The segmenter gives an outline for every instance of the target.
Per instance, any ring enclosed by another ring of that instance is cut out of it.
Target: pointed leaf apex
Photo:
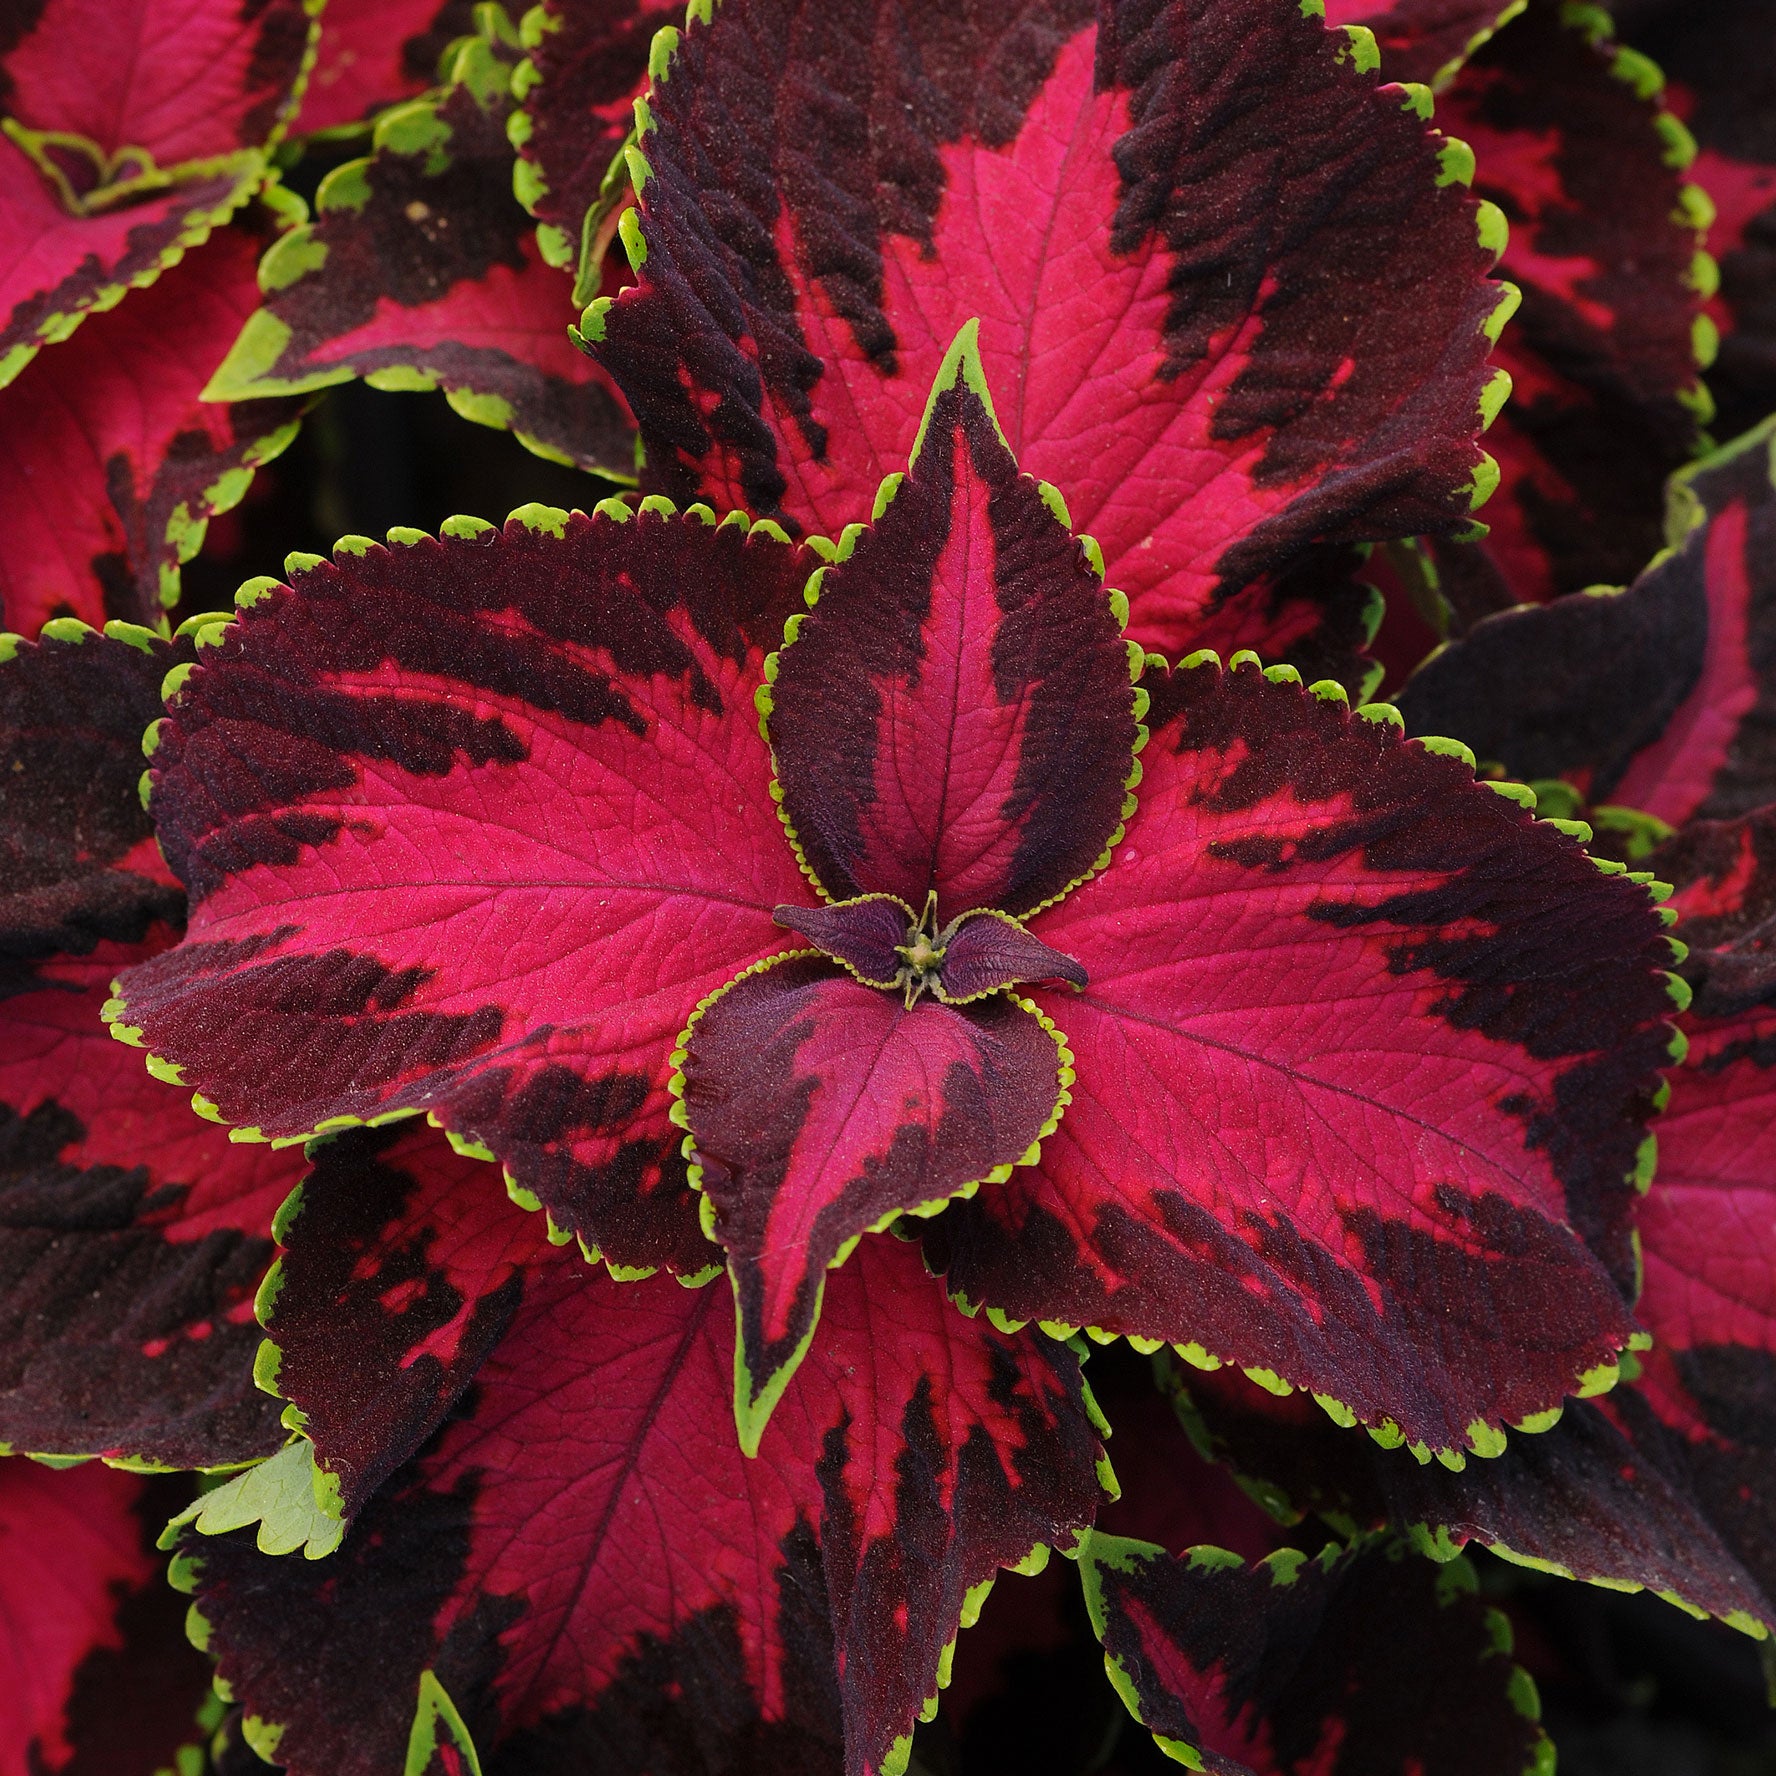
[[[960,383],[978,398],[1002,443],[1010,450],[1010,445],[998,420],[980,354],[978,318],[971,318],[961,327],[942,360],[931,387],[923,416],[909,455],[909,469],[919,461],[936,401]]]

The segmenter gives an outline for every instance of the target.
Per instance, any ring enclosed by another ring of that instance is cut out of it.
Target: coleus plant
[[[1366,547],[1421,536],[1417,560],[1459,560],[1500,469],[1475,441],[1508,389],[1490,354],[1515,295],[1487,275],[1522,214],[1551,299],[1513,363],[1543,374],[1563,298],[1609,351],[1581,406],[1625,364],[1649,369],[1645,399],[1694,421],[1692,323],[1708,281],[1655,82],[1586,9],[1397,5],[1357,29],[1279,0],[921,8],[729,0],[653,37],[654,8],[550,1],[515,26],[495,9],[330,9],[315,53],[337,96],[297,124],[369,152],[326,175],[307,223],[264,157],[302,91],[298,55],[253,164],[260,208],[28,367],[102,436],[187,322],[191,353],[142,424],[95,450],[87,529],[21,546],[1,682],[7,991],[0,1439],[41,1456],[226,1472],[163,1538],[230,1714],[211,1756],[311,1770],[902,1770],[995,1573],[1072,1555],[1118,1691],[1174,1758],[1207,1769],[1527,1769],[1547,1760],[1530,1690],[1454,1557],[1468,1540],[1577,1576],[1653,1588],[1760,1635],[1776,1623],[1758,1472],[1770,1384],[1766,1244],[1733,1262],[1763,1190],[1757,701],[1762,439],[1680,480],[1684,533],[1631,593],[1485,618],[1412,680],[1397,711],[1375,703]],[[179,563],[320,388],[361,375],[385,390],[431,388],[547,455],[641,479],[629,496],[340,542],[164,634]],[[1080,1335],[1150,1351],[1193,1436],[1286,1520],[1320,1512],[1334,1542],[1199,1508],[1225,1480],[1134,1409],[1119,1508]],[[1566,151],[1558,200],[1537,180],[1550,130],[1582,116],[1647,157],[1639,211]],[[1599,690],[1549,679],[1534,635],[1622,615]],[[1448,1676],[1445,1714],[1416,1710],[1380,1627],[1408,1619]],[[1520,536],[1490,545],[1519,601],[1561,589]],[[1500,429],[1513,493],[1538,476],[1530,405]],[[1667,937],[1646,852],[1658,843],[1694,953]],[[1546,265],[1563,207],[1578,211],[1588,271]],[[1643,366],[1596,279],[1663,354]],[[1438,132],[1433,79],[1480,150]]]

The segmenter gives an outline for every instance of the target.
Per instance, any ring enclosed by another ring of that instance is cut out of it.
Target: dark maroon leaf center
[[[1067,982],[1081,989],[1087,984],[1086,971],[1075,959],[1033,937],[1015,917],[995,909],[973,909],[937,928],[937,895],[933,889],[919,915],[895,895],[875,894],[824,907],[776,906],[776,922],[803,935],[866,984],[902,993],[909,1010],[926,991],[945,1003],[966,1003],[1020,982]]]

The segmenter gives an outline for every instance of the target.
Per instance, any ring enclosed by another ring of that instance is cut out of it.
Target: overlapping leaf
[[[185,1641],[181,1600],[167,1589],[153,1543],[158,1523],[177,1503],[178,1491],[93,1464],[58,1473],[19,1458],[0,1462],[0,1753],[0,1769],[33,1776],[103,1770],[107,1776],[158,1776],[186,1749],[179,1768],[189,1768],[200,1734],[198,1715],[210,1692],[205,1663]]]
[[[382,109],[418,95],[439,78],[441,60],[454,40],[471,34],[475,27],[473,0],[328,0],[322,12],[320,36],[293,133],[307,135],[365,125]]]
[[[1510,1625],[1474,1595],[1478,1580],[1463,1562],[1439,1568],[1397,1548],[1340,1549],[1334,1544],[1314,1561],[1288,1549],[1251,1566],[1211,1545],[1175,1557],[1154,1545],[1093,1532],[1080,1559],[1087,1597],[1113,1680],[1135,1714],[1175,1759],[1216,1776],[1522,1776],[1551,1767],[1551,1749],[1538,1727],[1535,1688],[1512,1662]]]
[[[1695,145],[1661,103],[1659,71],[1646,58],[1616,45],[1601,9],[1537,3],[1509,23],[1466,65],[1438,106],[1439,121],[1475,151],[1475,191],[1499,205],[1511,224],[1500,268],[1523,292],[1522,308],[1500,339],[1496,360],[1512,377],[1513,391],[1488,439],[1504,477],[1484,516],[1491,532],[1477,550],[1445,541],[1434,548],[1455,632],[1494,609],[1633,578],[1660,545],[1661,486],[1694,452],[1710,407],[1698,377],[1697,332],[1716,268],[1701,250],[1707,204],[1683,178]]]
[[[692,1007],[745,966],[785,948],[771,908],[807,892],[777,821],[751,697],[812,559],[739,523],[602,510],[593,517],[532,507],[498,531],[477,521],[454,523],[441,541],[406,533],[391,547],[349,540],[330,563],[296,563],[295,591],[258,587],[244,619],[204,649],[160,737],[154,805],[162,842],[194,899],[186,944],[127,976],[117,1016],[231,1119],[282,1137],[417,1107],[499,1151],[522,1189],[614,1264],[699,1271],[719,1255],[702,1237],[668,1113],[672,1047]]]
[[[658,28],[681,20],[684,9],[673,0],[543,0],[526,14],[522,29],[529,69],[515,82],[522,97],[522,120],[512,126],[520,157],[515,189],[538,222],[538,244],[548,262],[574,270],[578,282],[591,278],[594,239],[587,231],[595,209],[602,209],[606,176],[633,126],[633,101],[645,89],[649,49]],[[581,296],[582,304],[597,292],[594,287]]]
[[[323,1472],[332,1478],[330,1504],[348,1518],[436,1429],[510,1325],[522,1295],[523,1274],[547,1246],[539,1218],[514,1211],[486,1162],[459,1154],[422,1123],[346,1134],[320,1147],[313,1170],[278,1218],[277,1233],[286,1249],[260,1301],[271,1350],[259,1363],[262,1380],[294,1405]]]
[[[44,343],[64,339],[88,312],[113,307],[132,285],[147,284],[237,208],[264,176],[264,152],[282,131],[294,106],[315,28],[307,0],[276,0],[243,9],[224,0],[188,5],[152,0],[121,19],[100,0],[51,0],[15,12],[0,29],[0,242],[0,386],[13,379]]]
[[[1326,0],[1325,21],[1332,26],[1360,25],[1372,31],[1382,55],[1382,71],[1389,80],[1427,83],[1441,91],[1458,74],[1465,61],[1499,29],[1524,10],[1525,0],[1383,0]]]
[[[1139,809],[1110,869],[1033,923],[1036,935],[1080,960],[1091,981],[1083,993],[1034,993],[1065,1027],[1078,1076],[1066,1116],[1036,1166],[948,1211],[928,1239],[960,1297],[1013,1315],[1184,1343],[1330,1396],[1383,1432],[1435,1447],[1498,1446],[1497,1426],[1542,1413],[1570,1391],[1607,1385],[1633,1329],[1621,1292],[1632,1285],[1629,1210],[1646,1115],[1670,1041],[1669,948],[1641,887],[1602,876],[1574,842],[1472,780],[1464,764],[1400,741],[1390,728],[1245,667],[1226,675],[1210,663],[1158,681]]]
[[[188,1542],[186,1571],[222,1674],[296,1776],[379,1774],[402,1758],[426,1670],[460,1710],[490,1774],[551,1765],[744,1772],[899,1771],[914,1718],[948,1673],[946,1647],[997,1570],[1084,1526],[1097,1500],[1099,1449],[1074,1353],[1033,1334],[1010,1338],[950,1313],[910,1246],[872,1241],[830,1283],[823,1339],[793,1379],[753,1462],[735,1447],[728,1415],[734,1320],[725,1289],[683,1290],[662,1279],[620,1290],[562,1259],[531,1266],[511,1329],[481,1371],[466,1411],[369,1506],[338,1553],[321,1562],[267,1559],[242,1536]]]
[[[258,300],[255,263],[275,231],[270,209],[258,207],[219,230],[153,287],[85,325],[74,338],[0,394],[0,426],[9,444],[0,466],[0,504],[7,518],[0,540],[0,617],[12,630],[33,635],[52,617],[75,616],[96,626],[111,618],[154,626],[179,594],[179,566],[201,547],[208,519],[241,499],[256,467],[282,450],[295,434],[300,403],[283,398],[217,406],[198,399]]]
[[[1773,420],[1675,478],[1671,500],[1671,549],[1620,595],[1572,595],[1544,608],[1506,611],[1487,619],[1420,669],[1397,699],[1410,729],[1453,735],[1526,779],[1565,777],[1592,803],[1625,804],[1676,826],[1694,816],[1720,818],[1747,812],[1776,796],[1776,754],[1770,737],[1771,603],[1776,591],[1776,425]]]
[[[1453,175],[1462,157],[1363,70],[1364,47],[1298,10],[1253,0],[1176,0],[1164,6],[1000,3],[969,11],[727,0],[708,23],[692,23],[648,101],[653,124],[640,143],[639,227],[624,225],[639,282],[581,324],[635,409],[658,484],[836,533],[908,454],[931,375],[959,326],[978,315],[983,358],[1009,442],[1025,469],[1057,484],[1133,603],[1135,636],[1169,651],[1221,638],[1204,624],[1254,621],[1257,611],[1226,602],[1315,542],[1459,525],[1488,483],[1475,437],[1497,286],[1485,281],[1498,238]]]
[[[512,151],[506,135],[514,47],[495,36],[470,38],[459,47],[444,91],[386,112],[377,122],[371,155],[333,170],[316,193],[316,220],[279,241],[259,270],[265,305],[252,317],[210,386],[210,397],[233,400],[299,392],[364,377],[384,388],[443,388],[457,411],[482,423],[508,428],[539,454],[582,467],[633,473],[633,451],[627,414],[603,373],[568,343],[572,309],[565,283],[541,261],[531,221],[512,194]]]

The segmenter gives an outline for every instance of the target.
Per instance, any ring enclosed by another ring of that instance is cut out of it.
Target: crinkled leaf
[[[474,32],[474,0],[328,0],[322,12],[319,42],[292,133],[304,135],[364,124],[385,107],[416,96],[439,79],[441,61],[452,42]]]
[[[258,301],[255,264],[273,230],[269,212],[260,209],[219,230],[174,270],[109,313],[95,316],[65,345],[0,394],[0,430],[9,445],[0,462],[0,504],[8,518],[0,542],[0,615],[8,628],[31,635],[56,615],[154,625],[179,596],[179,565],[200,549],[209,516],[233,506],[244,494],[256,467],[282,450],[295,435],[300,404],[286,399],[214,405],[198,398]]]
[[[1694,453],[1710,408],[1699,380],[1696,331],[1714,267],[1700,252],[1705,214],[1683,182],[1692,144],[1661,102],[1657,71],[1641,56],[1615,45],[1602,11],[1537,4],[1509,24],[1471,60],[1438,104],[1438,120],[1475,151],[1475,191],[1501,206],[1512,229],[1499,269],[1523,290],[1522,308],[1501,337],[1495,359],[1512,376],[1512,393],[1487,439],[1504,477],[1483,515],[1490,531],[1470,561],[1468,545],[1437,544],[1455,632],[1493,610],[1633,578],[1660,545],[1661,485]]]
[[[1129,661],[1116,618],[1083,551],[1032,480],[1022,476],[996,425],[970,329],[941,366],[909,471],[848,555],[810,583],[815,608],[794,621],[775,665],[767,722],[786,819],[813,874],[834,898],[889,892],[918,910],[935,891],[939,924],[980,906],[1022,915],[1059,896],[1099,864],[1120,826],[1137,736]]]
[[[14,8],[0,34],[0,109],[28,129],[82,136],[105,156],[125,158],[130,150],[144,151],[161,170],[270,145],[294,111],[299,81],[315,35],[316,0],[264,0],[243,7],[238,0],[142,0],[121,10],[108,0],[40,0]],[[142,170],[127,163],[116,170],[127,178]]]
[[[520,77],[523,122],[513,129],[520,157],[516,188],[537,222],[539,246],[550,263],[575,270],[582,280],[593,272],[586,229],[589,213],[601,205],[602,189],[613,162],[633,126],[633,100],[646,88],[649,48],[658,29],[682,21],[684,8],[674,0],[543,0],[526,15],[523,30],[530,71]]]
[[[14,142],[0,135],[0,388],[15,378],[45,344],[66,339],[87,313],[114,307],[132,286],[148,284],[238,209],[264,177],[262,156],[243,152],[217,168],[198,171],[170,186],[153,189],[129,204],[84,215],[70,213],[40,170]]]
[[[265,1559],[244,1536],[198,1543],[198,1604],[225,1676],[246,1708],[282,1728],[276,1755],[298,1776],[372,1776],[401,1766],[422,1671],[431,1669],[460,1711],[490,1771],[563,1766],[657,1771],[826,1772],[844,1769],[898,1771],[914,1718],[947,1671],[944,1650],[996,1571],[1088,1523],[1098,1494],[1098,1447],[1074,1354],[1033,1334],[1010,1338],[954,1315],[921,1273],[916,1247],[873,1240],[830,1283],[821,1339],[792,1381],[754,1462],[739,1454],[729,1421],[733,1320],[726,1290],[683,1290],[662,1279],[620,1289],[558,1259],[533,1266],[513,1328],[481,1372],[466,1413],[370,1504],[336,1556],[318,1563]]]
[[[927,997],[908,1007],[900,994],[865,986],[818,955],[802,955],[742,976],[697,1015],[686,1044],[682,1100],[695,1176],[714,1211],[709,1230],[726,1250],[739,1315],[734,1404],[748,1453],[815,1331],[828,1267],[841,1263],[863,1232],[881,1227],[902,1211],[929,1208],[984,1181],[999,1182],[1050,1127],[1065,1100],[1064,1050],[1036,1015],[1003,993],[963,1008]]]
[[[1211,664],[1158,681],[1139,809],[1110,869],[1032,925],[1089,972],[1084,992],[1033,995],[1063,1023],[1079,1074],[1068,1113],[1035,1167],[949,1211],[930,1236],[957,1295],[1019,1316],[1191,1344],[1338,1399],[1371,1425],[1392,1421],[1410,1442],[1452,1448],[1608,1379],[1634,1328],[1620,1291],[1631,1285],[1630,1180],[1670,1035],[1669,948],[1643,888],[1601,875],[1576,843],[1473,780],[1467,766],[1248,667],[1226,675]]]
[[[508,1328],[522,1293],[522,1272],[547,1242],[538,1217],[514,1213],[494,1171],[482,1160],[454,1153],[443,1136],[418,1123],[392,1129],[347,1132],[318,1150],[314,1167],[277,1222],[284,1251],[263,1323],[276,1356],[260,1363],[279,1393],[296,1407],[338,1513],[354,1515],[383,1480],[417,1451],[443,1419]]]
[[[1382,72],[1389,80],[1422,82],[1443,89],[1457,74],[1466,60],[1498,29],[1524,10],[1525,0],[1384,0],[1325,0],[1324,20],[1331,26],[1361,25],[1372,31],[1382,56]]]
[[[258,1457],[277,1444],[275,1406],[252,1388],[254,1292],[271,1256],[270,1219],[302,1169],[296,1155],[231,1143],[108,1037],[98,1014],[117,968],[166,945],[162,929],[143,946],[99,945],[88,958],[58,958],[10,972],[0,1013],[0,1442],[25,1450],[138,1457],[171,1466],[211,1466]]]
[[[778,824],[752,702],[765,656],[813,563],[801,552],[737,524],[527,509],[499,531],[465,520],[441,540],[347,541],[331,563],[298,564],[294,591],[274,590],[202,654],[161,734],[154,803],[161,841],[194,900],[186,943],[126,977],[121,1021],[233,1119],[284,1137],[416,1107],[498,1151],[523,1189],[615,1264],[699,1270],[720,1255],[702,1239],[668,1112],[672,1046],[693,1007],[745,966],[785,948],[770,909],[807,891]]]
[[[364,377],[386,388],[443,388],[457,411],[476,421],[508,429],[544,456],[585,468],[633,473],[633,450],[627,413],[599,368],[573,349],[566,333],[573,311],[564,282],[540,260],[532,223],[512,194],[512,151],[505,132],[511,105],[509,47],[477,37],[460,47],[446,90],[387,112],[377,123],[371,156],[332,171],[316,195],[316,219],[280,241],[259,269],[265,305],[251,318],[210,386],[211,397],[231,400],[304,391]]]
[[[1227,596],[1288,564],[1305,544],[1461,524],[1485,478],[1475,436],[1496,287],[1473,203],[1458,181],[1440,183],[1444,141],[1375,81],[1350,37],[1271,1],[1008,0],[968,11],[804,0],[726,0],[709,23],[692,22],[648,100],[654,125],[641,142],[640,230],[626,229],[639,282],[581,323],[639,416],[652,478],[831,534],[858,516],[884,474],[906,460],[932,375],[963,322],[979,316],[982,354],[1009,444],[1026,470],[1057,484],[1132,602],[1137,639],[1178,651]]]
[[[66,950],[84,953],[100,940],[140,943],[152,922],[182,919],[185,897],[162,857],[138,793],[144,730],[161,713],[160,684],[177,660],[190,657],[189,644],[168,645],[140,635],[132,642],[87,631],[78,640],[55,638],[17,644],[11,658],[0,662],[0,945],[0,956],[25,960]]]
[[[1746,812],[1776,796],[1776,750],[1769,713],[1776,705],[1769,641],[1776,574],[1776,421],[1771,421],[1673,479],[1671,546],[1628,590],[1610,596],[1573,595],[1542,608],[1511,610],[1488,618],[1421,668],[1396,699],[1411,731],[1451,735],[1524,778],[1568,778],[1591,802],[1626,804],[1676,826],[1693,816],[1724,817]]]
[[[1551,1766],[1533,1687],[1511,1659],[1512,1636],[1506,1618],[1480,1601],[1475,1574],[1462,1562],[1438,1568],[1398,1548],[1329,1549],[1313,1561],[1290,1549],[1250,1566],[1219,1548],[1203,1547],[1177,1558],[1154,1545],[1093,1532],[1080,1558],[1087,1599],[1113,1681],[1138,1719],[1174,1758],[1217,1776],[1522,1776]]]
[[[216,1536],[252,1527],[259,1551],[281,1557],[302,1549],[307,1559],[321,1559],[338,1549],[346,1528],[341,1519],[323,1508],[320,1480],[310,1442],[301,1437],[199,1498],[168,1523],[160,1538],[161,1547],[177,1547],[187,1524],[201,1535]]]
[[[1516,1436],[1497,1459],[1469,1459],[1460,1471],[1420,1461],[1335,1424],[1306,1394],[1278,1398],[1229,1370],[1208,1374],[1174,1370],[1172,1384],[1196,1438],[1282,1516],[1319,1512],[1344,1534],[1392,1528],[1435,1557],[1445,1559],[1472,1540],[1515,1562],[1624,1590],[1648,1589],[1737,1624],[1776,1624],[1769,1564],[1755,1571],[1701,1496],[1682,1439],[1665,1431],[1638,1390],[1624,1382],[1605,1402],[1570,1401],[1556,1425],[1537,1434]]]
[[[1776,63],[1769,54],[1769,15],[1761,0],[1713,0],[1707,5],[1671,5],[1635,29],[1634,39],[1673,79],[1672,101],[1701,146],[1692,175],[1707,192],[1715,217],[1708,240],[1720,267],[1720,291],[1709,310],[1723,337],[1708,382],[1719,404],[1724,435],[1746,428],[1776,407]]]
[[[101,1772],[108,1776],[156,1776],[199,1737],[197,1714],[210,1693],[207,1664],[185,1641],[183,1601],[166,1587],[154,1548],[155,1529],[179,1498],[177,1482],[149,1481],[92,1464],[59,1473],[18,1458],[0,1464],[0,1717],[0,1769],[35,1776]]]

